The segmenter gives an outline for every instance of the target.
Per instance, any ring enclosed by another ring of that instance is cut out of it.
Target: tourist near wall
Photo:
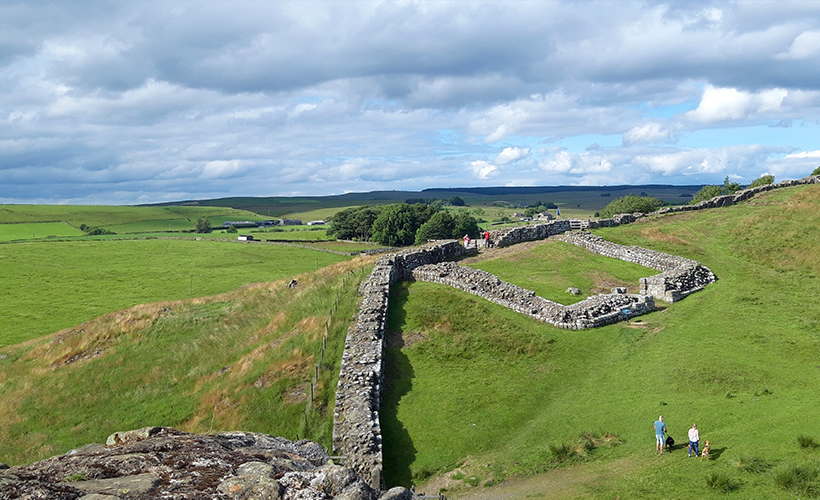
[[[348,330],[337,389],[333,433],[333,451],[344,456],[345,464],[356,472],[374,489],[383,489],[383,461],[379,410],[383,380],[383,352],[390,286],[398,280],[411,279],[441,283],[466,291],[562,328],[589,328],[624,319],[654,309],[654,298],[674,302],[715,281],[714,273],[696,261],[639,247],[617,245],[585,232],[567,233],[572,230],[617,226],[637,221],[644,214],[619,214],[607,220],[556,220],[541,224],[491,231],[491,239],[497,247],[558,236],[564,241],[584,247],[593,252],[660,270],[661,274],[641,279],[641,295],[618,293],[596,296],[570,306],[563,306],[538,297],[532,292],[500,280],[489,273],[459,266],[449,261],[465,254],[478,252],[476,248],[466,249],[457,241],[440,242],[381,257],[368,278],[360,286],[361,303],[356,323]],[[721,196],[693,205],[663,208],[654,213],[661,214],[727,206],[750,198],[759,193],[790,186],[820,183],[820,175],[741,191],[733,195]]]

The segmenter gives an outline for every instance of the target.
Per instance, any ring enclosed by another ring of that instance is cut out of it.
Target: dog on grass
[[[710,445],[709,441],[705,441],[705,442],[701,455],[701,461],[705,458],[708,462],[710,454]]]
[[[666,447],[668,451],[671,451],[673,448],[675,442],[673,438],[671,436],[667,436],[665,442]]]

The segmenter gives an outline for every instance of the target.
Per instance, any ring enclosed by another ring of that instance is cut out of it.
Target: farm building
[[[239,241],[253,241],[254,239],[255,238],[251,235],[239,235],[238,238]]]

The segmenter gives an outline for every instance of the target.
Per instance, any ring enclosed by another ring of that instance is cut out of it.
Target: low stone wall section
[[[707,285],[717,281],[714,273],[697,261],[636,246],[624,246],[610,242],[598,236],[585,232],[572,232],[554,236],[554,238],[586,249],[594,253],[630,262],[661,271],[663,273],[640,279],[640,293],[668,302],[675,302],[690,294],[702,289]]]
[[[413,280],[442,284],[465,291],[557,327],[565,329],[587,329],[625,320],[655,310],[655,303],[651,296],[631,294],[604,294],[590,297],[583,301],[567,306],[539,297],[534,292],[501,280],[494,275],[484,271],[458,265],[452,261],[416,267],[412,272]]]
[[[467,252],[477,251],[464,249],[457,241],[446,241],[379,258],[368,278],[359,287],[360,305],[356,323],[348,331],[342,358],[334,412],[333,445],[334,450],[345,457],[345,465],[354,470],[375,489],[383,488],[383,458],[379,411],[383,378],[383,346],[389,300],[389,287],[398,280],[410,276],[415,267],[457,257]]]
[[[820,176],[816,175],[794,180],[789,180],[742,190],[730,195],[717,196],[709,200],[702,201],[696,204],[670,207],[663,207],[654,213],[661,214],[682,212],[724,207],[732,205],[750,199],[758,194],[777,189],[810,184],[820,184]]]

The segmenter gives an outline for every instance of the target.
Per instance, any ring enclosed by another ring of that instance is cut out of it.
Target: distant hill
[[[479,187],[433,188],[417,191],[376,191],[360,193],[348,193],[341,195],[289,197],[233,197],[160,203],[147,206],[216,206],[245,210],[272,217],[281,217],[288,214],[359,205],[400,203],[412,199],[448,199],[453,196],[459,196],[469,205],[489,206],[498,202],[527,205],[538,201],[593,211],[600,210],[613,199],[631,194],[652,196],[673,204],[686,204],[703,185],[668,185],[653,184],[647,185],[589,186]]]

